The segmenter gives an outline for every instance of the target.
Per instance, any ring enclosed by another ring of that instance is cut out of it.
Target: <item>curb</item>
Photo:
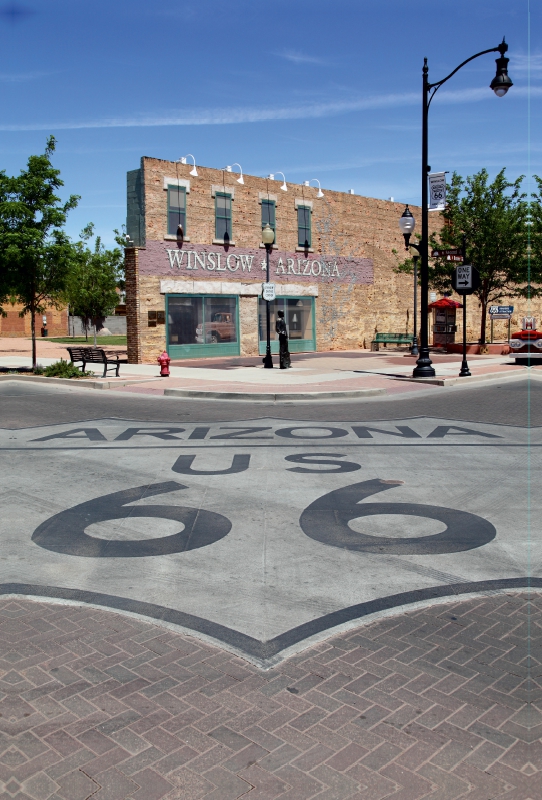
[[[453,386],[457,384],[465,385],[472,382],[479,382],[487,380],[496,380],[526,377],[524,372],[498,372],[494,373],[488,373],[477,375],[472,375],[468,377],[446,377],[440,378],[436,377],[432,378],[415,378],[411,377],[405,378],[395,378],[398,380],[441,386]]]
[[[278,401],[344,399],[386,395],[386,389],[365,389],[346,391],[283,393],[221,392],[171,388],[164,391],[165,396],[205,399],[270,401],[274,403]]]
[[[36,375],[14,374],[0,374],[0,382],[7,381],[47,382],[47,384],[72,386],[77,386],[82,388],[103,390],[117,387],[150,382],[156,380],[160,378],[134,379],[132,380],[128,379],[116,382],[113,382],[105,380],[99,381],[87,379],[67,379],[48,377]]]

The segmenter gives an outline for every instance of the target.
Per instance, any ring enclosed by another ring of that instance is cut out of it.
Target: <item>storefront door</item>
[[[278,354],[279,350],[278,336],[275,331],[275,325],[278,309],[284,312],[289,338],[289,349],[291,353],[316,351],[316,344],[314,318],[314,298],[310,297],[281,297],[270,303],[271,321],[271,350],[273,354]],[[260,297],[259,302],[259,354],[265,354],[267,333],[266,328],[266,302]]]
[[[240,351],[239,336],[238,297],[202,295],[166,295],[167,328],[167,350],[172,359],[238,355]]]

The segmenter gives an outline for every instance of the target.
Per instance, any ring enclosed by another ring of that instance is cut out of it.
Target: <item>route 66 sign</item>
[[[446,206],[446,182],[445,171],[440,173],[434,173],[429,175],[430,200],[429,205],[429,210],[443,210]]]

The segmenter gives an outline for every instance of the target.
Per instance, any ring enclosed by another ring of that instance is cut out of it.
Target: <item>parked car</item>
[[[215,343],[236,341],[236,326],[232,313],[226,312],[217,312],[212,315],[210,322],[205,322],[205,325],[201,324],[196,328],[196,343]],[[205,338],[203,331],[205,326]]]

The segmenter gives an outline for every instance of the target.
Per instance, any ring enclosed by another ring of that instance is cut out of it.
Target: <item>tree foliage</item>
[[[80,318],[85,332],[93,325],[95,332],[103,327],[104,319],[115,307],[118,303],[117,287],[123,282],[123,253],[118,247],[110,250],[105,248],[99,236],[95,238],[94,247],[87,246],[94,234],[94,227],[91,222],[81,233],[81,240],[74,245],[76,255],[69,274],[64,299],[69,304],[71,314]]]
[[[467,261],[479,271],[481,280],[480,287],[475,293],[481,308],[480,342],[484,344],[488,306],[507,297],[519,297],[528,298],[542,294],[542,263],[539,252],[528,257],[529,224],[533,215],[540,214],[540,194],[530,201],[521,190],[523,175],[510,183],[502,169],[491,183],[486,169],[482,169],[477,173],[464,179],[454,171],[451,182],[447,187],[447,207],[442,213],[443,225],[439,233],[433,233],[429,240],[429,248],[460,248],[465,240]],[[452,275],[456,265],[442,258],[430,259],[429,274],[429,286],[443,293],[452,290]],[[399,265],[397,272],[412,272],[412,261],[408,260]]]
[[[22,170],[19,176],[9,177],[4,172],[0,173],[0,288],[0,300],[9,299],[22,305],[22,315],[30,312],[31,318],[33,368],[36,368],[35,316],[43,311],[47,305],[59,306],[74,255],[72,243],[63,229],[69,211],[77,206],[79,197],[73,194],[64,204],[56,193],[64,184],[60,177],[60,171],[52,166],[51,157],[55,149],[55,138],[50,136],[44,154],[29,157],[26,170]]]

